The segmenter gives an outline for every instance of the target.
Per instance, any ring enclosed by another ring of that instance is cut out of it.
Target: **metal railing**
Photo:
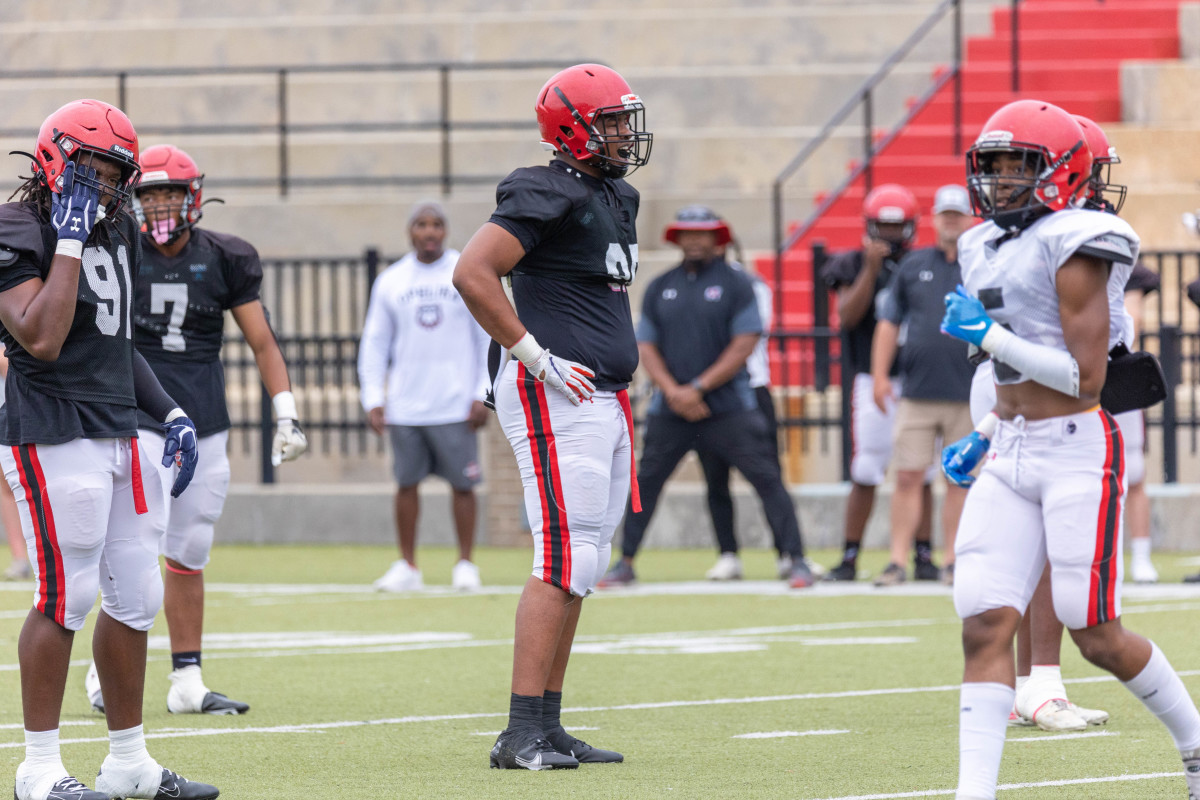
[[[238,66],[52,70],[0,70],[0,81],[107,79],[114,81],[117,106],[133,117],[139,136],[219,135],[275,134],[277,176],[221,176],[221,185],[247,187],[277,187],[283,197],[294,187],[436,186],[448,195],[454,186],[495,184],[505,176],[455,173],[452,157],[451,136],[456,131],[481,130],[532,130],[536,127],[532,119],[453,119],[451,112],[453,74],[465,72],[537,70],[548,74],[576,63],[556,60],[527,60],[523,61],[481,62],[354,63],[318,65]],[[438,111],[435,118],[421,120],[302,122],[292,120],[289,105],[292,76],[367,74],[434,73],[438,84]],[[322,176],[298,174],[289,153],[291,138],[299,134],[328,133],[426,132],[438,132],[440,157],[436,172],[415,175],[353,174]],[[154,124],[154,117],[161,109],[130,108],[141,82],[164,78],[224,78],[234,76],[261,76],[274,78],[275,103],[267,108],[263,122],[246,124],[220,123],[170,125]],[[0,136],[33,138],[39,129],[35,126],[0,128]]]

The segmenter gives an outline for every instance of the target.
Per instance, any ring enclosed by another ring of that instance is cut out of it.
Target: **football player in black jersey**
[[[156,557],[166,518],[161,474],[142,462],[160,457],[137,437],[140,411],[166,435],[161,460],[181,465],[169,494],[179,496],[196,468],[196,429],[135,350],[131,325],[131,278],[142,262],[137,226],[125,207],[139,174],[137,135],[125,114],[104,102],[83,99],[63,106],[43,122],[32,157],[32,175],[20,190],[20,200],[0,206],[0,333],[10,361],[0,427],[0,463],[16,498],[36,578],[34,604],[18,640],[27,756],[16,770],[15,800],[105,800],[109,798],[216,798],[217,788],[188,781],[159,765],[147,752],[141,720],[148,631],[161,605],[162,581]],[[91,791],[70,775],[60,757],[58,727],[74,632],[82,627],[99,591],[103,600],[93,636],[93,653],[108,702],[106,713],[111,746]]]
[[[203,570],[209,560],[215,524],[221,514],[231,476],[226,447],[231,424],[226,405],[224,373],[220,357],[226,310],[230,311],[250,346],[276,413],[277,427],[271,456],[274,465],[297,458],[306,450],[306,439],[297,422],[297,410],[285,362],[259,297],[262,269],[256,249],[238,237],[194,227],[202,215],[203,175],[187,152],[171,145],[156,145],[141,152],[141,178],[134,191],[134,208],[142,223],[143,260],[135,283],[133,314],[135,343],[166,390],[186,408],[196,424],[200,465],[194,479],[197,489],[167,503],[167,526],[163,549],[166,567],[164,609],[169,631],[173,667],[166,704],[171,713],[241,714],[249,710],[249,705],[208,689],[200,673],[204,601]],[[103,710],[103,695],[90,670],[86,685],[93,707]],[[159,438],[152,419],[139,415],[142,438]],[[169,466],[164,471],[164,481],[172,480]]]
[[[509,723],[491,751],[490,764],[494,768],[545,769],[624,760],[621,754],[594,748],[566,733],[559,721],[563,682],[582,603],[608,564],[613,536],[631,486],[632,426],[627,387],[639,360],[627,291],[636,273],[638,255],[635,223],[640,197],[622,178],[648,160],[653,136],[643,128],[643,103],[619,74],[606,67],[584,63],[554,75],[539,92],[535,105],[543,145],[556,154],[550,165],[517,169],[498,185],[496,211],[462,251],[453,283],[480,324],[505,349],[494,384],[495,409],[519,464],[536,555],[517,610]],[[500,282],[509,277],[516,309],[507,300]],[[634,509],[641,508],[634,483]]]

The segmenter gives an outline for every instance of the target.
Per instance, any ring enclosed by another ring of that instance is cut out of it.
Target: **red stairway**
[[[967,38],[962,67],[963,95],[963,147],[968,146],[992,112],[1011,100],[1026,96],[1046,100],[1102,123],[1120,121],[1120,63],[1129,59],[1177,59],[1179,55],[1179,0],[1022,0],[1019,15],[1020,94],[1011,93],[1011,31],[1010,4],[992,9],[992,35]],[[877,154],[873,167],[874,185],[895,181],[914,191],[924,211],[918,244],[932,244],[929,210],[937,186],[965,180],[963,155],[953,153],[953,81],[947,83],[883,151]],[[821,240],[831,252],[859,247],[863,231],[861,208],[864,190],[862,178],[850,185],[811,230],[785,256],[782,290],[783,314],[776,327],[796,330],[813,326],[811,247]],[[800,352],[788,371],[790,383],[811,384],[810,353]],[[773,284],[774,257],[764,257],[757,261],[757,272]]]

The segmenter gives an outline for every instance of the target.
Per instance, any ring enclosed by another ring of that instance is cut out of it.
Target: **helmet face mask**
[[[143,172],[135,193],[134,207],[143,231],[151,235],[156,243],[167,247],[180,239],[202,216],[203,175],[187,153],[171,145],[157,145],[146,150],[142,155],[141,164]]]
[[[1074,118],[1083,130],[1087,142],[1093,156],[1093,166],[1083,203],[1084,208],[1118,214],[1123,206],[1127,192],[1127,186],[1111,182],[1111,165],[1122,163],[1115,148],[1111,146],[1101,127],[1091,119],[1075,114]]]
[[[78,170],[75,175],[75,182],[96,189],[106,206],[106,220],[111,221],[130,198],[140,175],[138,142],[136,133],[124,113],[109,104],[94,100],[79,100],[65,105],[46,118],[40,129],[35,147],[33,168],[36,176],[53,194],[62,190],[62,171],[67,161],[74,161],[78,167],[89,167],[97,170],[97,176],[93,179],[84,174],[85,170]],[[108,165],[117,167],[116,181],[101,179],[100,175],[114,173]]]
[[[863,212],[867,237],[873,240],[887,242],[891,247],[890,258],[898,260],[916,239],[919,214],[919,206],[915,196],[909,189],[898,184],[883,184],[873,189],[864,199]]]
[[[983,131],[967,153],[967,186],[975,214],[1007,230],[1022,230],[1045,214],[1076,206],[1092,175],[1092,155],[1082,128],[1076,120],[1056,106],[1033,99],[1012,102],[998,110],[985,124]]]
[[[653,137],[645,128],[645,108],[640,99],[618,73],[602,65],[584,64],[565,69],[551,78],[540,91],[535,106],[542,142],[547,148],[592,166],[609,178],[624,177],[649,160]]]

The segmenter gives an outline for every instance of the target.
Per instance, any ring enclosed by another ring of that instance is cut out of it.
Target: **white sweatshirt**
[[[422,263],[411,252],[384,270],[374,283],[360,344],[358,366],[361,404],[366,411],[383,405],[387,424],[412,426],[444,424],[465,421],[474,400],[482,401],[488,385],[486,358],[490,338],[476,322],[452,284],[452,275],[460,253],[448,248],[439,260],[431,264]]]

